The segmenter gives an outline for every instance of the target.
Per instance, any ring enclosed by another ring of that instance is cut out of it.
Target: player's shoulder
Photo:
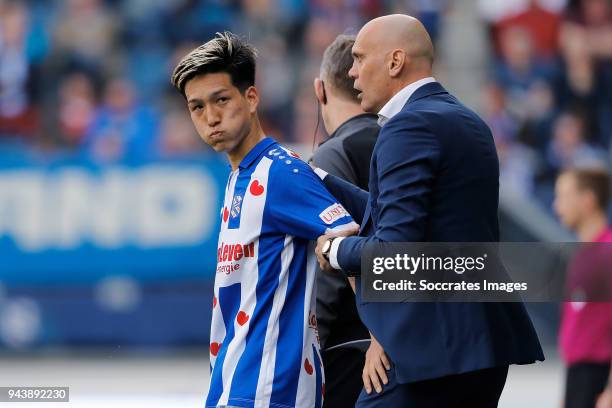
[[[321,181],[308,164],[301,159],[299,155],[291,150],[280,145],[277,145],[268,150],[265,155],[271,160],[268,176],[268,182],[271,194],[279,194],[282,196],[292,196],[304,191],[319,188]]]
[[[265,156],[272,161],[270,171],[276,178],[285,178],[293,175],[293,178],[298,178],[303,175],[312,173],[312,170],[308,164],[304,162],[298,154],[292,150],[285,147],[279,144],[274,144],[265,154]],[[285,181],[289,181],[292,179],[290,178]]]

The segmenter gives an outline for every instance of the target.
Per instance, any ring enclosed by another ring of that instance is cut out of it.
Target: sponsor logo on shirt
[[[218,263],[232,261],[238,261],[245,257],[254,257],[254,242],[247,244],[229,244],[221,243],[221,245],[218,249],[217,256],[218,254],[217,261]]]
[[[217,273],[224,273],[228,275],[240,269],[240,261],[244,258],[251,258],[255,256],[254,241],[249,244],[228,244],[222,243],[217,252]]]
[[[349,216],[348,212],[343,208],[343,206],[338,203],[334,203],[334,204],[328,207],[322,211],[319,215],[322,221],[329,225],[340,219],[344,217]]]

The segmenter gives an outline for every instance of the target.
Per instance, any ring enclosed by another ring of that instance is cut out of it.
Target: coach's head
[[[258,122],[257,111],[259,100],[258,92],[254,86],[255,78],[255,65],[256,50],[231,32],[220,33],[213,39],[193,50],[180,61],[172,75],[172,83],[186,99],[192,120],[200,137],[216,151],[231,153],[240,147],[242,143]]]
[[[371,20],[359,31],[352,49],[353,65],[349,72],[349,76],[354,79],[354,87],[360,92],[359,96],[362,108],[368,112],[377,113],[396,93],[409,84],[432,75],[432,68],[434,57],[434,52],[431,39],[423,25],[416,18],[399,14],[394,14],[381,17]]]

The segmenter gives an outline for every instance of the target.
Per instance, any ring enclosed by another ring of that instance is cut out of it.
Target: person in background
[[[353,63],[351,52],[355,36],[339,35],[324,52],[319,77],[314,79],[314,90],[321,107],[323,122],[329,138],[321,144],[312,157],[312,164],[365,190],[368,189],[370,161],[379,130],[376,115],[362,111],[352,79],[347,75]],[[377,342],[370,343],[370,334],[358,317],[353,290],[344,275],[326,273],[318,269],[317,274],[317,317],[323,362],[326,374],[326,396],[324,406],[332,408],[353,407],[363,387],[362,378],[377,375],[376,367],[383,368],[384,352]]]
[[[612,354],[612,302],[567,302],[563,304],[560,338],[561,356],[568,367],[565,388],[565,408],[594,408],[598,398],[597,408],[612,408],[612,377],[610,373]],[[612,231],[606,215],[609,200],[610,180],[606,171],[598,169],[570,169],[561,173],[556,182],[555,210],[563,224],[575,233],[581,242],[612,242]]]
[[[153,153],[158,140],[158,130],[159,126],[157,117],[152,109],[138,101],[136,93],[132,83],[122,78],[116,78],[109,81],[105,88],[103,105],[97,111],[90,127],[81,142],[82,148],[99,159],[110,160],[147,157]]]
[[[29,10],[25,5],[19,2],[0,2],[0,142],[7,140],[18,140],[33,143],[40,135],[40,112],[35,100],[38,94],[41,81],[39,73],[40,67],[34,60],[29,49],[28,37],[32,28]]]
[[[547,155],[548,165],[556,172],[566,168],[590,166],[600,163],[605,163],[606,159],[606,152],[593,144],[589,143],[589,126],[583,112],[568,110],[563,112],[558,116],[553,124],[553,130],[552,139],[548,147]]]

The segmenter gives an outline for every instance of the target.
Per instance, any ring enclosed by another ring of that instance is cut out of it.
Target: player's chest
[[[265,166],[258,166],[250,171],[238,171],[232,172],[229,176],[225,192],[223,206],[220,211],[221,224],[220,236],[249,235],[254,231],[261,232],[261,227],[264,220],[264,213],[268,189],[268,172]]]

